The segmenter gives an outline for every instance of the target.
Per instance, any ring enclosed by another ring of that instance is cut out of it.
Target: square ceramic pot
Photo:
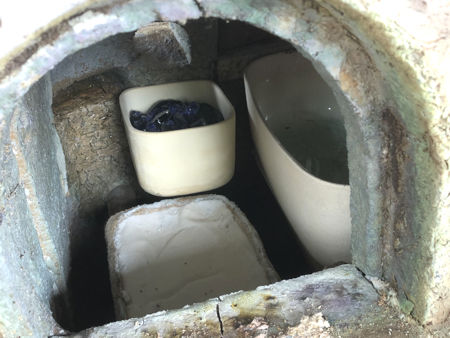
[[[224,197],[216,195],[204,195],[164,200],[150,205],[142,205],[119,213],[110,218],[106,226],[106,237],[111,285],[117,319],[139,317],[162,310],[174,309],[240,290],[252,290],[259,286],[273,283],[280,280],[267,257],[257,232],[237,206]]]
[[[233,107],[219,87],[211,81],[190,81],[126,89],[120,96],[120,105],[133,162],[140,185],[146,192],[159,196],[173,196],[189,194],[210,190],[226,184],[234,174],[235,160],[235,112]],[[224,121],[210,125],[179,130],[160,132],[149,132],[138,130],[131,125],[129,115],[131,110],[145,112],[156,102],[165,99],[171,99],[207,103],[220,110],[224,117]]]

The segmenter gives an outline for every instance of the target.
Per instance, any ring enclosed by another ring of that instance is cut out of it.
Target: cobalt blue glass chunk
[[[183,103],[179,101],[174,101],[169,104],[169,108],[168,109],[171,116],[174,114],[179,113],[184,114],[184,113],[186,109],[186,105]]]
[[[176,123],[172,120],[167,120],[166,122],[161,125],[161,131],[169,131],[179,129],[178,127],[177,129]]]
[[[204,118],[200,118],[198,119],[197,119],[190,124],[190,127],[198,127],[207,125],[207,123],[205,119]]]
[[[149,122],[148,122],[145,128],[145,131],[152,132],[157,132],[161,131],[161,130],[160,126],[155,123]]]
[[[186,117],[188,121],[193,121],[198,113],[200,106],[200,104],[196,102],[190,102],[186,104],[186,109],[184,114]]]
[[[182,112],[178,112],[173,115],[173,119],[178,130],[179,129],[184,129],[189,127],[188,121],[184,113]]]
[[[134,128],[141,130],[144,130],[145,128],[146,123],[142,116],[142,113],[138,111],[132,110],[130,113],[130,122]]]
[[[144,113],[134,110],[130,111],[130,123],[137,129],[150,132],[158,132],[176,130],[203,126],[216,123],[225,120],[219,110],[206,103],[190,102],[184,102],[177,100],[170,99],[158,101],[153,105]]]

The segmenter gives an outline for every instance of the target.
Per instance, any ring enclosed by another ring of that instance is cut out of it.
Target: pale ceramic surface
[[[348,174],[342,166],[346,159],[333,158],[333,154],[338,154],[343,145],[345,153],[345,130],[332,131],[333,135],[320,134],[330,126],[343,124],[331,93],[312,67],[310,63],[298,54],[286,54],[282,53],[260,59],[252,63],[245,72],[245,86],[252,134],[265,175],[276,197],[302,243],[316,261],[325,266],[340,262],[351,262],[350,239],[351,226],[349,202],[350,198],[350,188],[348,184],[340,184],[330,183],[308,173],[306,169],[318,175],[322,175],[339,182],[348,181]],[[295,147],[304,147],[303,142],[311,142],[315,136],[323,144],[320,148],[314,149],[317,144],[309,144],[313,149],[323,152],[317,156],[300,151]],[[303,134],[308,132],[308,126],[312,124],[326,127],[316,129],[308,136],[292,134],[292,130],[301,130]],[[327,170],[332,163],[339,174],[333,176],[333,170]],[[289,129],[285,129],[281,121],[288,122]],[[280,143],[280,138],[290,144]],[[295,159],[290,155],[297,152]],[[325,147],[331,145],[331,151]]]
[[[215,195],[200,196],[166,200],[149,205],[143,205],[115,215],[107,222],[106,231],[108,254],[113,295],[117,316],[121,319],[141,316],[161,310],[181,308],[185,305],[202,301],[238,290],[250,290],[262,285],[273,283],[279,279],[266,255],[258,235],[243,213],[231,202],[224,197]]]
[[[172,196],[189,194],[214,189],[227,183],[233,177],[235,162],[235,110],[218,86],[210,81],[188,81],[182,82],[128,89],[120,95],[120,105],[133,162],[140,185],[146,191],[154,195],[163,196]],[[146,132],[135,129],[129,121],[129,110],[146,111],[152,104],[163,99],[174,99],[186,101],[195,101],[207,103],[219,109],[226,120],[212,125],[173,131],[161,132]]]

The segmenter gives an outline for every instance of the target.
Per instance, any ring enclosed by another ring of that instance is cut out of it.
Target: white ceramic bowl
[[[258,286],[274,283],[279,279],[266,255],[258,234],[238,207],[224,197],[216,195],[198,196],[164,200],[150,205],[143,205],[117,214],[110,218],[106,226],[106,235],[111,286],[117,318],[124,319],[143,316],[157,311],[178,308],[235,291],[254,289]]]
[[[351,226],[349,202],[350,196],[345,141],[345,129],[333,95],[330,90],[313,68],[310,62],[297,53],[281,53],[259,59],[247,67],[244,78],[252,135],[264,172],[273,192],[299,238],[311,255],[318,263],[327,266],[340,262],[351,262],[350,239]],[[326,180],[342,183],[333,183]]]
[[[187,81],[182,82],[150,86],[125,90],[120,96],[120,105],[133,162],[140,185],[145,191],[158,196],[173,196],[189,194],[217,188],[227,183],[233,175],[235,164],[235,112],[233,107],[219,87],[211,81]],[[130,110],[145,111],[156,102],[163,99],[172,99],[208,103],[221,111],[224,116],[224,121],[211,125],[174,131],[158,132],[147,132],[136,129],[130,124],[129,115]]]

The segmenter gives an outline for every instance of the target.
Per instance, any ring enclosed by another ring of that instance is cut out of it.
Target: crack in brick
[[[200,3],[200,0],[194,0],[195,3],[199,10],[202,14],[203,17],[206,17],[207,16],[206,13],[205,9],[203,7]]]
[[[223,329],[223,323],[221,319],[219,305],[217,302],[216,307],[216,312],[220,327],[221,338],[222,337],[223,337],[224,330]]]

